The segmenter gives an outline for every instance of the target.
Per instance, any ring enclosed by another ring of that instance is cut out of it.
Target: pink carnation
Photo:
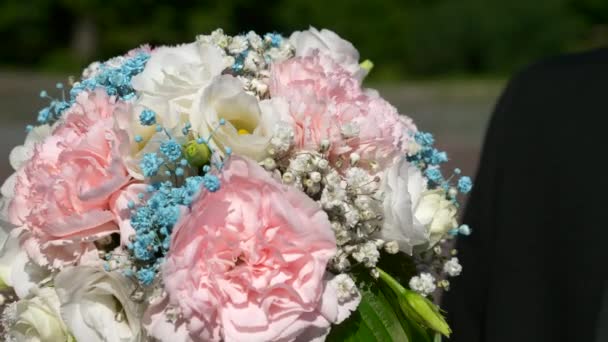
[[[297,149],[318,149],[322,140],[327,140],[331,143],[330,157],[334,158],[355,152],[359,154],[363,163],[375,162],[381,165],[390,163],[395,156],[406,151],[407,142],[410,138],[410,132],[417,130],[409,118],[400,115],[395,108],[374,92],[362,90],[357,79],[326,55],[314,53],[310,56],[293,58],[272,66],[270,93],[272,97],[280,97],[286,100],[289,106],[289,113],[282,118],[293,126],[295,134],[295,144]],[[360,133],[353,137],[343,133],[346,126],[355,124]]]
[[[362,95],[360,84],[349,72],[344,69],[327,55],[318,53],[314,53],[306,57],[298,57],[286,60],[280,63],[272,65],[271,71],[272,75],[271,92],[272,97],[277,96],[288,97],[293,94],[292,87],[306,85],[312,87],[319,98],[326,99],[334,99],[339,102],[353,101]]]
[[[295,133],[295,145],[297,149],[319,149],[322,140],[327,140],[331,143],[334,151],[344,152],[339,149],[343,144],[341,140],[339,122],[336,121],[335,104],[342,102],[352,102],[361,95],[359,84],[349,73],[333,62],[330,57],[315,52],[312,56],[304,57],[298,57],[273,65],[272,70],[270,91],[273,98],[280,97],[286,100],[290,110],[282,119],[292,125]]]
[[[253,161],[233,156],[221,173],[221,189],[215,193],[206,192],[193,204],[191,212],[178,223],[172,236],[170,250],[163,268],[163,278],[171,304],[180,308],[193,341],[292,341],[300,334],[325,335],[332,322],[346,318],[340,313],[334,289],[327,285],[326,265],[336,251],[336,244],[327,216],[315,202],[297,189],[279,183]],[[170,336],[165,325],[153,315],[151,328],[158,337]],[[179,333],[183,329],[176,325],[175,332]]]
[[[358,136],[344,140],[344,144],[349,147],[348,153],[356,152],[363,162],[375,162],[383,168],[391,164],[394,158],[407,152],[408,143],[416,129],[411,119],[398,113],[396,108],[378,95],[366,95],[364,99],[358,103],[340,103],[336,105],[337,120],[341,125],[354,124],[359,128]]]
[[[18,172],[14,198],[10,205],[9,214],[12,223],[24,227],[29,233],[24,245],[30,257],[40,264],[56,267],[77,263],[84,254],[96,251],[93,241],[118,231],[110,205],[111,198],[129,182],[130,178],[122,161],[123,149],[128,148],[127,135],[115,127],[114,115],[121,105],[103,91],[99,90],[92,93],[81,93],[75,103],[64,115],[64,119],[51,135],[35,147],[33,156],[25,166]]]

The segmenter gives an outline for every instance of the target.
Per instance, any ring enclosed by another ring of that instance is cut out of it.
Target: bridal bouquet
[[[373,63],[360,61],[356,48],[331,31],[311,29],[285,37],[275,33],[260,36],[253,32],[231,37],[218,30],[181,46],[139,47],[122,56],[89,65],[79,78],[57,86],[56,96],[43,90],[40,95],[50,103],[38,113],[37,124],[28,126],[26,142],[12,150],[9,161],[16,172],[2,185],[0,285],[15,292],[3,292],[2,332],[6,341],[427,341],[436,341],[451,331],[431,296],[437,289],[448,290],[449,279],[463,270],[448,241],[457,234],[469,235],[469,227],[457,224],[458,194],[470,191],[472,182],[457,169],[444,176],[439,167],[448,157],[433,147],[433,135],[422,132],[375,91],[361,86]]]

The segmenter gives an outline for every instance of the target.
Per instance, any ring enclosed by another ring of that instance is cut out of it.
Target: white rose
[[[289,39],[291,44],[295,47],[296,52],[296,56],[309,56],[316,50],[328,55],[357,78],[361,80],[365,77],[368,71],[360,67],[359,62],[359,54],[355,47],[349,42],[343,39],[333,31],[325,29],[318,31],[315,27],[311,27],[305,31],[297,31],[292,34]]]
[[[133,281],[116,272],[106,272],[98,268],[85,266],[77,266],[62,270],[55,278],[55,284],[61,304],[61,310],[63,318],[76,340],[89,342],[100,341],[112,342],[117,341],[144,341],[140,319],[143,313],[143,306],[129,298],[136,285]]]
[[[206,139],[213,133],[213,137],[211,141],[212,147],[219,149],[220,153],[228,147],[236,154],[246,156],[259,161],[263,160],[267,155],[267,150],[275,128],[283,112],[287,112],[287,104],[279,99],[272,99],[259,101],[256,97],[246,93],[243,89],[242,84],[237,78],[229,75],[222,75],[214,79],[204,92],[195,105],[195,109],[190,117],[193,130]],[[220,127],[220,120],[225,120],[225,124]]]
[[[8,334],[17,341],[26,341],[30,342],[39,341],[43,342],[48,341],[55,341],[59,342],[70,341],[75,341],[60,316],[60,305],[58,297],[54,289],[49,287],[32,291],[33,297],[22,299],[11,305],[11,307],[4,313],[10,317],[5,317],[10,323]]]
[[[33,291],[37,290],[39,284],[47,282],[50,278],[51,273],[49,270],[39,266],[32,262],[25,251],[20,247],[20,240],[23,229],[19,228],[14,228],[7,234],[4,229],[0,229],[0,289],[3,287],[12,287],[19,298],[25,298]]]
[[[154,50],[143,71],[132,79],[132,86],[140,96],[135,107],[136,121],[142,107],[153,110],[156,114],[157,122],[168,128],[173,128],[183,123],[182,119],[191,113],[192,102],[196,94],[201,92],[215,76],[219,75],[227,67],[222,50],[213,45],[197,42],[173,47],[161,47]],[[154,127],[139,127],[141,137],[154,134]]]
[[[429,241],[429,233],[424,222],[420,222],[414,214],[414,210],[419,200],[421,195],[426,189],[426,181],[422,174],[418,168],[409,164],[404,158],[397,161],[388,169],[384,173],[380,187],[380,191],[383,197],[383,205],[384,219],[383,226],[378,234],[380,238],[386,241],[396,241],[399,245],[399,249],[403,252],[411,254],[414,246],[424,244]]]
[[[457,227],[456,215],[458,210],[452,201],[448,200],[445,193],[442,189],[435,189],[423,193],[415,209],[415,218],[420,222],[428,227],[430,234],[430,242],[431,246],[435,244],[450,230]]]

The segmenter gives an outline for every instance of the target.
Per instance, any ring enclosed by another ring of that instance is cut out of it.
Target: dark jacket
[[[531,66],[512,79],[497,104],[486,135],[480,166],[463,221],[471,226],[474,234],[458,242],[459,257],[464,269],[462,276],[455,279],[443,303],[454,332],[452,342],[591,342],[608,341],[608,317],[608,48],[587,53],[557,57]]]

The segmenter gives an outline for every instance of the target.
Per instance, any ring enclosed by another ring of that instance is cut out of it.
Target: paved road
[[[502,81],[444,81],[436,82],[428,81],[376,86],[380,92],[403,113],[413,117],[420,130],[434,132],[439,147],[448,152],[451,160],[448,167],[458,166],[467,174],[474,174],[484,130],[493,105],[502,87]],[[28,73],[0,72],[0,180],[5,178],[10,170],[8,156],[12,147],[22,142],[25,136],[24,129],[25,125],[34,121],[38,111],[46,102],[38,97],[40,90],[45,89],[53,96],[60,96],[54,86],[57,81],[65,81],[66,77],[61,75],[53,76]]]

